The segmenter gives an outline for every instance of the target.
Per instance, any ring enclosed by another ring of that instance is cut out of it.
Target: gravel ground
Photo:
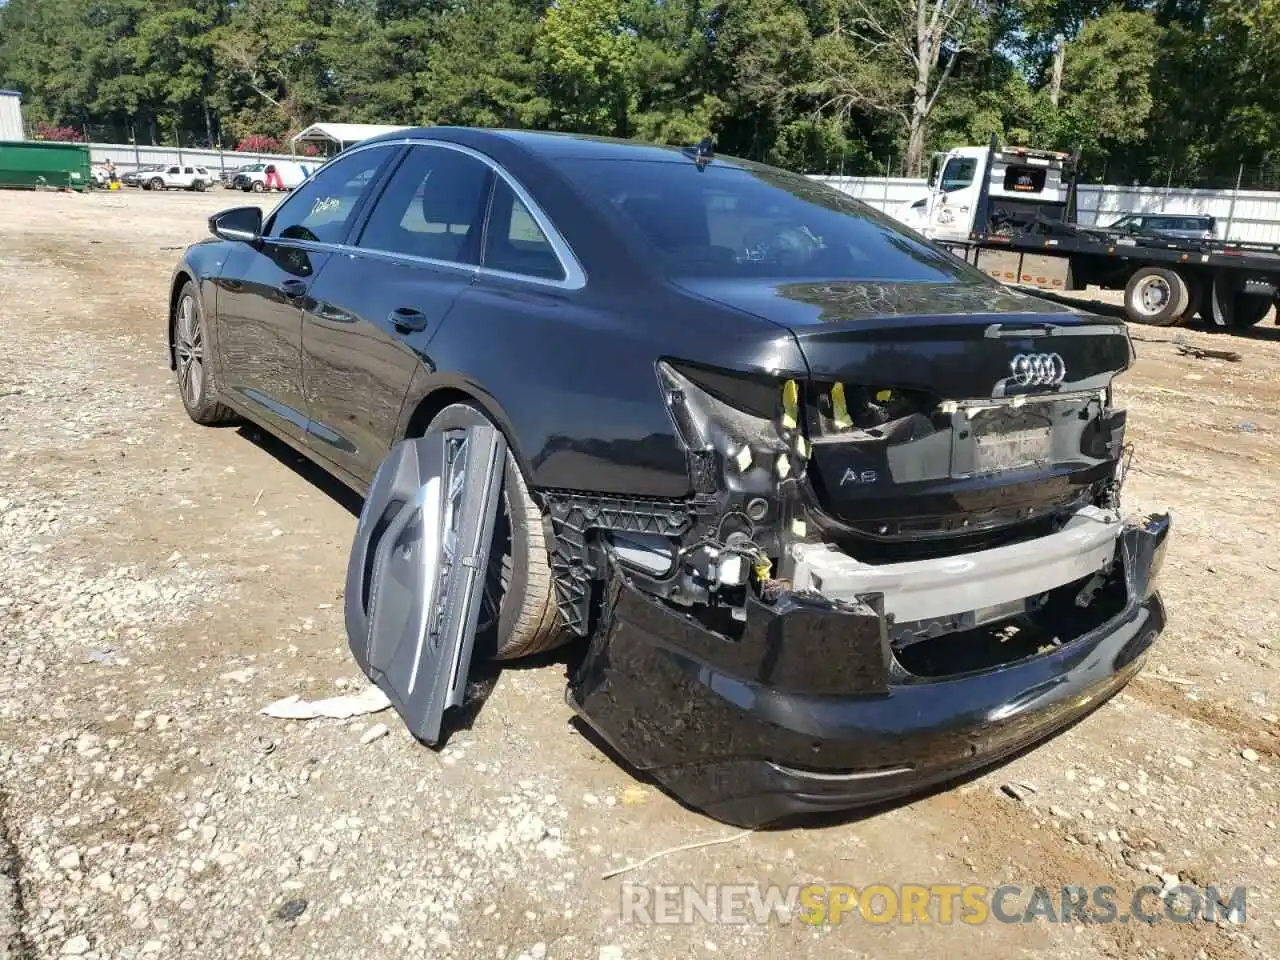
[[[340,588],[359,501],[253,429],[202,429],[187,421],[165,365],[163,339],[167,277],[184,244],[201,236],[206,214],[239,201],[229,195],[0,194],[0,696],[0,958],[479,957],[505,958],[838,957],[1266,957],[1280,952],[1280,837],[1277,553],[1280,331],[1269,321],[1247,338],[1187,332],[1190,342],[1240,350],[1239,364],[1180,357],[1167,330],[1136,329],[1140,362],[1122,381],[1137,455],[1126,493],[1131,509],[1173,508],[1176,534],[1163,578],[1172,623],[1144,674],[1121,695],[1049,744],[956,789],[867,816],[749,835],[721,845],[672,853],[609,881],[601,873],[670,847],[735,835],[638,780],[581,734],[563,701],[567,655],[503,671],[475,720],[439,754],[416,744],[389,713],[346,720],[280,721],[258,714],[263,705],[294,693],[311,699],[363,688],[342,631]],[[1247,919],[1212,923],[904,925],[847,920],[839,925],[694,923],[659,927],[621,921],[622,883],[929,883],[1110,884],[1119,891],[1180,882],[1249,887]]]

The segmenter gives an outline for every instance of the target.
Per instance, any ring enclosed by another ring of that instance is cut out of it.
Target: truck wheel
[[[1272,304],[1271,299],[1265,295],[1241,293],[1236,293],[1234,313],[1231,325],[1236,329],[1247,329],[1261,322],[1269,314]]]
[[[1159,326],[1170,326],[1180,321],[1187,310],[1190,302],[1190,295],[1186,282],[1175,271],[1154,267],[1142,267],[1133,274],[1126,285],[1124,306],[1129,319],[1135,322]]]
[[[165,184],[163,180],[159,178],[155,178],[150,181],[150,189],[155,190],[165,190]]]
[[[1206,317],[1218,326],[1241,330],[1254,326],[1267,316],[1271,307],[1271,297],[1243,292],[1241,279],[1231,271],[1219,269],[1214,277],[1211,295],[1211,315]]]
[[[483,596],[476,650],[505,661],[549,650],[573,638],[560,624],[548,548],[545,541],[541,510],[533,501],[514,456],[508,451],[505,467],[501,506],[496,523]],[[483,413],[469,404],[451,404],[434,417],[426,432],[462,431],[471,426],[491,425]]]
[[[265,188],[263,183],[259,181],[254,181],[251,186],[251,191],[257,193],[263,193]]]
[[[203,180],[197,180],[193,182],[193,187],[196,192],[204,192],[206,188],[205,184]]]
[[[1187,286],[1189,294],[1188,305],[1186,309],[1177,321],[1177,325],[1188,325],[1199,315],[1204,317],[1208,311],[1208,293],[1210,282],[1200,276],[1191,274],[1182,278]]]

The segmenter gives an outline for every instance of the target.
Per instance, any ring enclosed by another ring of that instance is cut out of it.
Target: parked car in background
[[[1216,218],[1207,215],[1165,214],[1127,214],[1109,225],[1107,229],[1134,236],[1167,237],[1182,239],[1199,239],[1210,240],[1216,237]]]
[[[230,189],[237,188],[235,181],[239,175],[250,172],[257,164],[241,164],[237,167],[229,169],[223,169],[220,176],[220,181],[223,188]]]
[[[143,180],[153,173],[161,169],[159,165],[142,165],[121,175],[120,180],[123,185],[133,187],[141,187]]]
[[[171,165],[156,168],[147,175],[141,177],[140,182],[144,189],[153,190],[177,189],[203,191],[213,183],[213,177],[206,167],[189,165]]]
[[[236,174],[232,185],[246,192],[264,192],[272,190],[291,190],[301,184],[309,175],[310,169],[292,161],[271,161],[254,164]]]
[[[549,134],[433,127],[371,139],[338,155],[271,212],[244,205],[209,218],[214,238],[191,245],[175,270],[166,301],[170,360],[187,413],[199,424],[249,418],[367,496],[348,567],[346,622],[353,655],[423,741],[436,742],[445,705],[461,704],[472,655],[517,658],[577,637],[588,641],[569,684],[571,705],[615,749],[690,805],[743,826],[885,800],[946,783],[1049,737],[1118,692],[1142,666],[1166,619],[1156,586],[1170,525],[1167,515],[1126,518],[1121,510],[1126,418],[1111,389],[1133,360],[1125,324],[1011,290],[855,199],[797,174],[712,153],[709,141],[687,150]]]

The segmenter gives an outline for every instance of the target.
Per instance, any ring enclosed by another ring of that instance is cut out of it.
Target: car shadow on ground
[[[325,470],[281,440],[252,424],[242,423],[238,426],[237,433],[258,448],[272,457],[332,499],[354,516],[358,518],[364,502],[364,498]]]

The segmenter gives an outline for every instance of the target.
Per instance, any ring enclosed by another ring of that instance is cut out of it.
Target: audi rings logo
[[[1013,381],[1022,386],[1055,386],[1062,383],[1066,376],[1066,363],[1058,353],[1044,354],[1018,354],[1009,362]]]

